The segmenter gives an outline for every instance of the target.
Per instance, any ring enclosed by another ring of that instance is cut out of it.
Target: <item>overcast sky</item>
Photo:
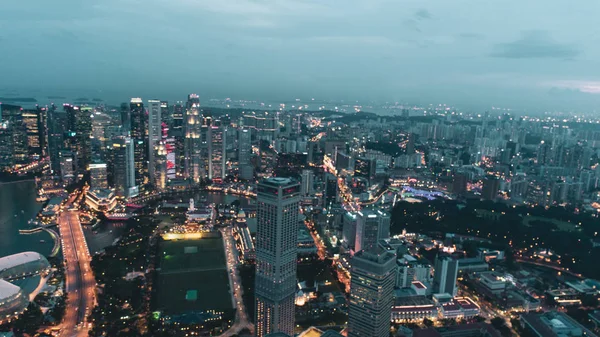
[[[77,92],[118,100],[133,96],[148,98],[183,99],[187,93],[196,92],[204,99],[222,97],[269,100],[303,98],[391,101],[418,103],[445,103],[477,108],[492,106],[535,109],[585,108],[591,112],[600,102],[600,0],[230,0],[58,0],[1,0],[0,5],[0,95],[16,91],[26,97],[29,90],[51,94]]]

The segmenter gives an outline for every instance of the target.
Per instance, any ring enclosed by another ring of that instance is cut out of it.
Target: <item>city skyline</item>
[[[63,95],[100,97],[108,102],[118,103],[129,97],[176,99],[180,92],[201,92],[205,98],[230,97],[252,100],[292,100],[296,98],[338,101],[402,102],[412,104],[446,103],[469,109],[485,109],[492,106],[537,112],[547,110],[593,110],[599,101],[600,77],[594,60],[599,54],[593,33],[587,28],[600,4],[592,1],[579,2],[581,11],[570,13],[560,1],[507,1],[495,4],[434,1],[424,4],[415,0],[400,4],[383,0],[347,3],[336,1],[325,4],[314,1],[249,2],[242,4],[211,0],[207,1],[145,2],[143,8],[133,2],[83,4],[70,1],[59,4],[39,1],[35,4],[5,3],[0,8],[8,17],[0,25],[0,40],[6,48],[5,61],[0,67],[7,85],[0,88],[0,96]],[[170,52],[141,53],[154,45],[160,45]],[[137,18],[139,24],[132,28],[128,23]]]

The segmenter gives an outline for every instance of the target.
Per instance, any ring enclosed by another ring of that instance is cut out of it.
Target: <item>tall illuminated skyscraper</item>
[[[254,174],[253,169],[251,162],[252,147],[251,142],[251,133],[249,129],[240,129],[238,136],[238,156],[239,178],[241,179],[248,180],[252,179]]]
[[[294,336],[294,305],[296,285],[297,239],[300,192],[300,184],[289,178],[268,178],[258,183],[257,206],[256,264],[255,302],[256,306],[255,311],[256,336],[261,337],[276,332],[280,332]]]
[[[306,169],[302,171],[302,182],[301,193],[303,197],[312,195],[313,193],[314,181],[314,173],[312,170]]]
[[[185,177],[191,179],[195,182],[199,182],[201,178],[201,132],[202,120],[200,114],[200,105],[199,96],[195,94],[190,94],[187,101],[184,126],[185,130],[184,155]]]
[[[96,161],[89,165],[91,189],[95,189],[99,188],[104,189],[108,188],[107,175],[107,164],[102,162]]]
[[[134,144],[134,143],[130,137],[122,136],[115,136],[112,142],[113,160],[113,173],[114,185],[117,195],[125,197],[132,197],[137,193],[136,189],[135,180]]]
[[[369,251],[361,251],[355,254],[352,259],[350,300],[349,304],[348,337],[388,337],[390,332],[390,324],[391,310],[394,299],[394,289],[396,274],[396,257],[395,253],[377,247]]]
[[[161,127],[162,123],[161,116],[161,104],[162,104],[160,100],[149,100],[148,103],[148,173],[149,177],[155,177],[156,164],[156,154],[158,145],[162,138],[162,131]]]
[[[142,99],[140,98],[132,98],[130,104],[130,120],[131,128],[130,133],[134,146],[135,178],[135,184],[139,186],[143,185],[147,181],[148,175],[148,145],[147,141],[148,129],[148,122]]]

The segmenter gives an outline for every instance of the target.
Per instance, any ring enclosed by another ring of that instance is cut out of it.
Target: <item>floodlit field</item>
[[[222,310],[233,309],[229,289],[229,281],[227,273],[224,249],[221,238],[204,238],[197,240],[189,240],[167,241],[161,243],[161,259],[157,285],[158,289],[156,310],[162,311],[166,314],[180,314],[191,311]]]

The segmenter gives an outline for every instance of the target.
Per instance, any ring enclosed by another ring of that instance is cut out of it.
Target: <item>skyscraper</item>
[[[45,118],[44,117],[46,112],[45,108],[36,107],[35,109],[22,109],[22,118],[25,129],[27,141],[28,153],[29,158],[33,160],[39,160],[46,152]]]
[[[483,179],[482,197],[483,199],[488,200],[495,200],[499,191],[500,184],[500,180],[498,178],[494,177],[487,177]]]
[[[201,114],[200,139],[200,174],[202,178],[212,179],[213,165],[212,155],[213,145],[212,136],[213,126],[213,121],[212,116]]]
[[[130,137],[122,136],[117,136],[113,138],[112,146],[113,156],[113,169],[114,185],[117,195],[125,197],[129,197],[135,195],[135,173],[134,150],[134,143]]]
[[[251,162],[252,147],[251,142],[251,134],[249,129],[239,129],[238,142],[238,155],[239,177],[241,179],[248,180],[252,179],[254,174],[253,169]]]
[[[148,175],[153,179],[155,176],[155,172],[157,163],[155,158],[158,145],[162,138],[161,125],[162,125],[161,114],[161,104],[162,104],[160,100],[149,100],[148,103]]]
[[[89,165],[91,189],[95,189],[100,188],[104,189],[108,188],[107,175],[107,164],[102,162],[94,162]]]
[[[60,156],[60,166],[61,178],[64,185],[68,185],[74,182],[75,175],[74,174],[74,162],[73,155],[70,151],[66,150],[65,151],[61,151]]]
[[[172,109],[172,117],[168,125],[169,129],[169,138],[173,140],[173,165],[174,165],[173,169],[177,175],[183,175],[185,172],[185,133],[184,120],[185,110],[182,102],[177,102]]]
[[[2,142],[3,149],[1,150],[2,156],[3,166],[7,168],[13,168],[14,165],[27,163],[28,155],[29,151],[27,143],[26,130],[23,121],[23,117],[20,106],[0,103],[0,115],[2,126]]]
[[[202,120],[200,114],[200,107],[199,96],[195,94],[190,94],[186,105],[185,122],[184,162],[185,170],[185,177],[195,182],[199,182],[201,178],[201,132]]]
[[[60,174],[60,152],[64,144],[64,137],[67,131],[67,117],[65,113],[60,111],[53,105],[48,108],[47,130],[48,128],[48,152],[50,157],[51,167],[53,174],[58,175]]]
[[[454,296],[457,294],[458,261],[449,256],[439,255],[436,259],[434,269],[433,291],[436,293],[447,293]]]
[[[153,177],[154,181],[154,185],[157,189],[162,190],[166,187],[167,181],[167,151],[166,142],[161,140],[156,146],[155,159],[155,171]]]
[[[389,213],[384,212],[377,210],[378,211],[368,210],[358,211],[357,213],[355,246],[353,251],[368,250],[376,248],[379,240],[389,238],[390,232],[390,223],[391,219]]]
[[[302,170],[302,175],[301,173],[302,178],[301,193],[302,196],[308,196],[313,194],[314,180],[314,172],[311,170]]]
[[[226,174],[226,127],[221,125],[220,121],[214,121],[213,125],[211,125],[211,143],[210,151],[211,165],[211,169],[208,174],[208,179],[221,179],[225,178]]]
[[[388,337],[390,332],[390,326],[391,310],[394,298],[393,293],[396,275],[396,257],[395,253],[377,247],[370,251],[361,251],[355,254],[351,263],[351,283],[349,307],[348,337]]]
[[[300,184],[289,178],[268,178],[258,183],[257,204],[256,264],[255,316],[256,336],[261,337],[274,332],[282,332],[292,336],[294,332],[294,303],[296,286],[297,240],[300,191]]]
[[[130,133],[134,146],[135,179],[135,185],[141,186],[146,182],[148,174],[148,145],[147,141],[148,127],[148,121],[145,109],[141,98],[132,98],[130,103],[131,129]]]

